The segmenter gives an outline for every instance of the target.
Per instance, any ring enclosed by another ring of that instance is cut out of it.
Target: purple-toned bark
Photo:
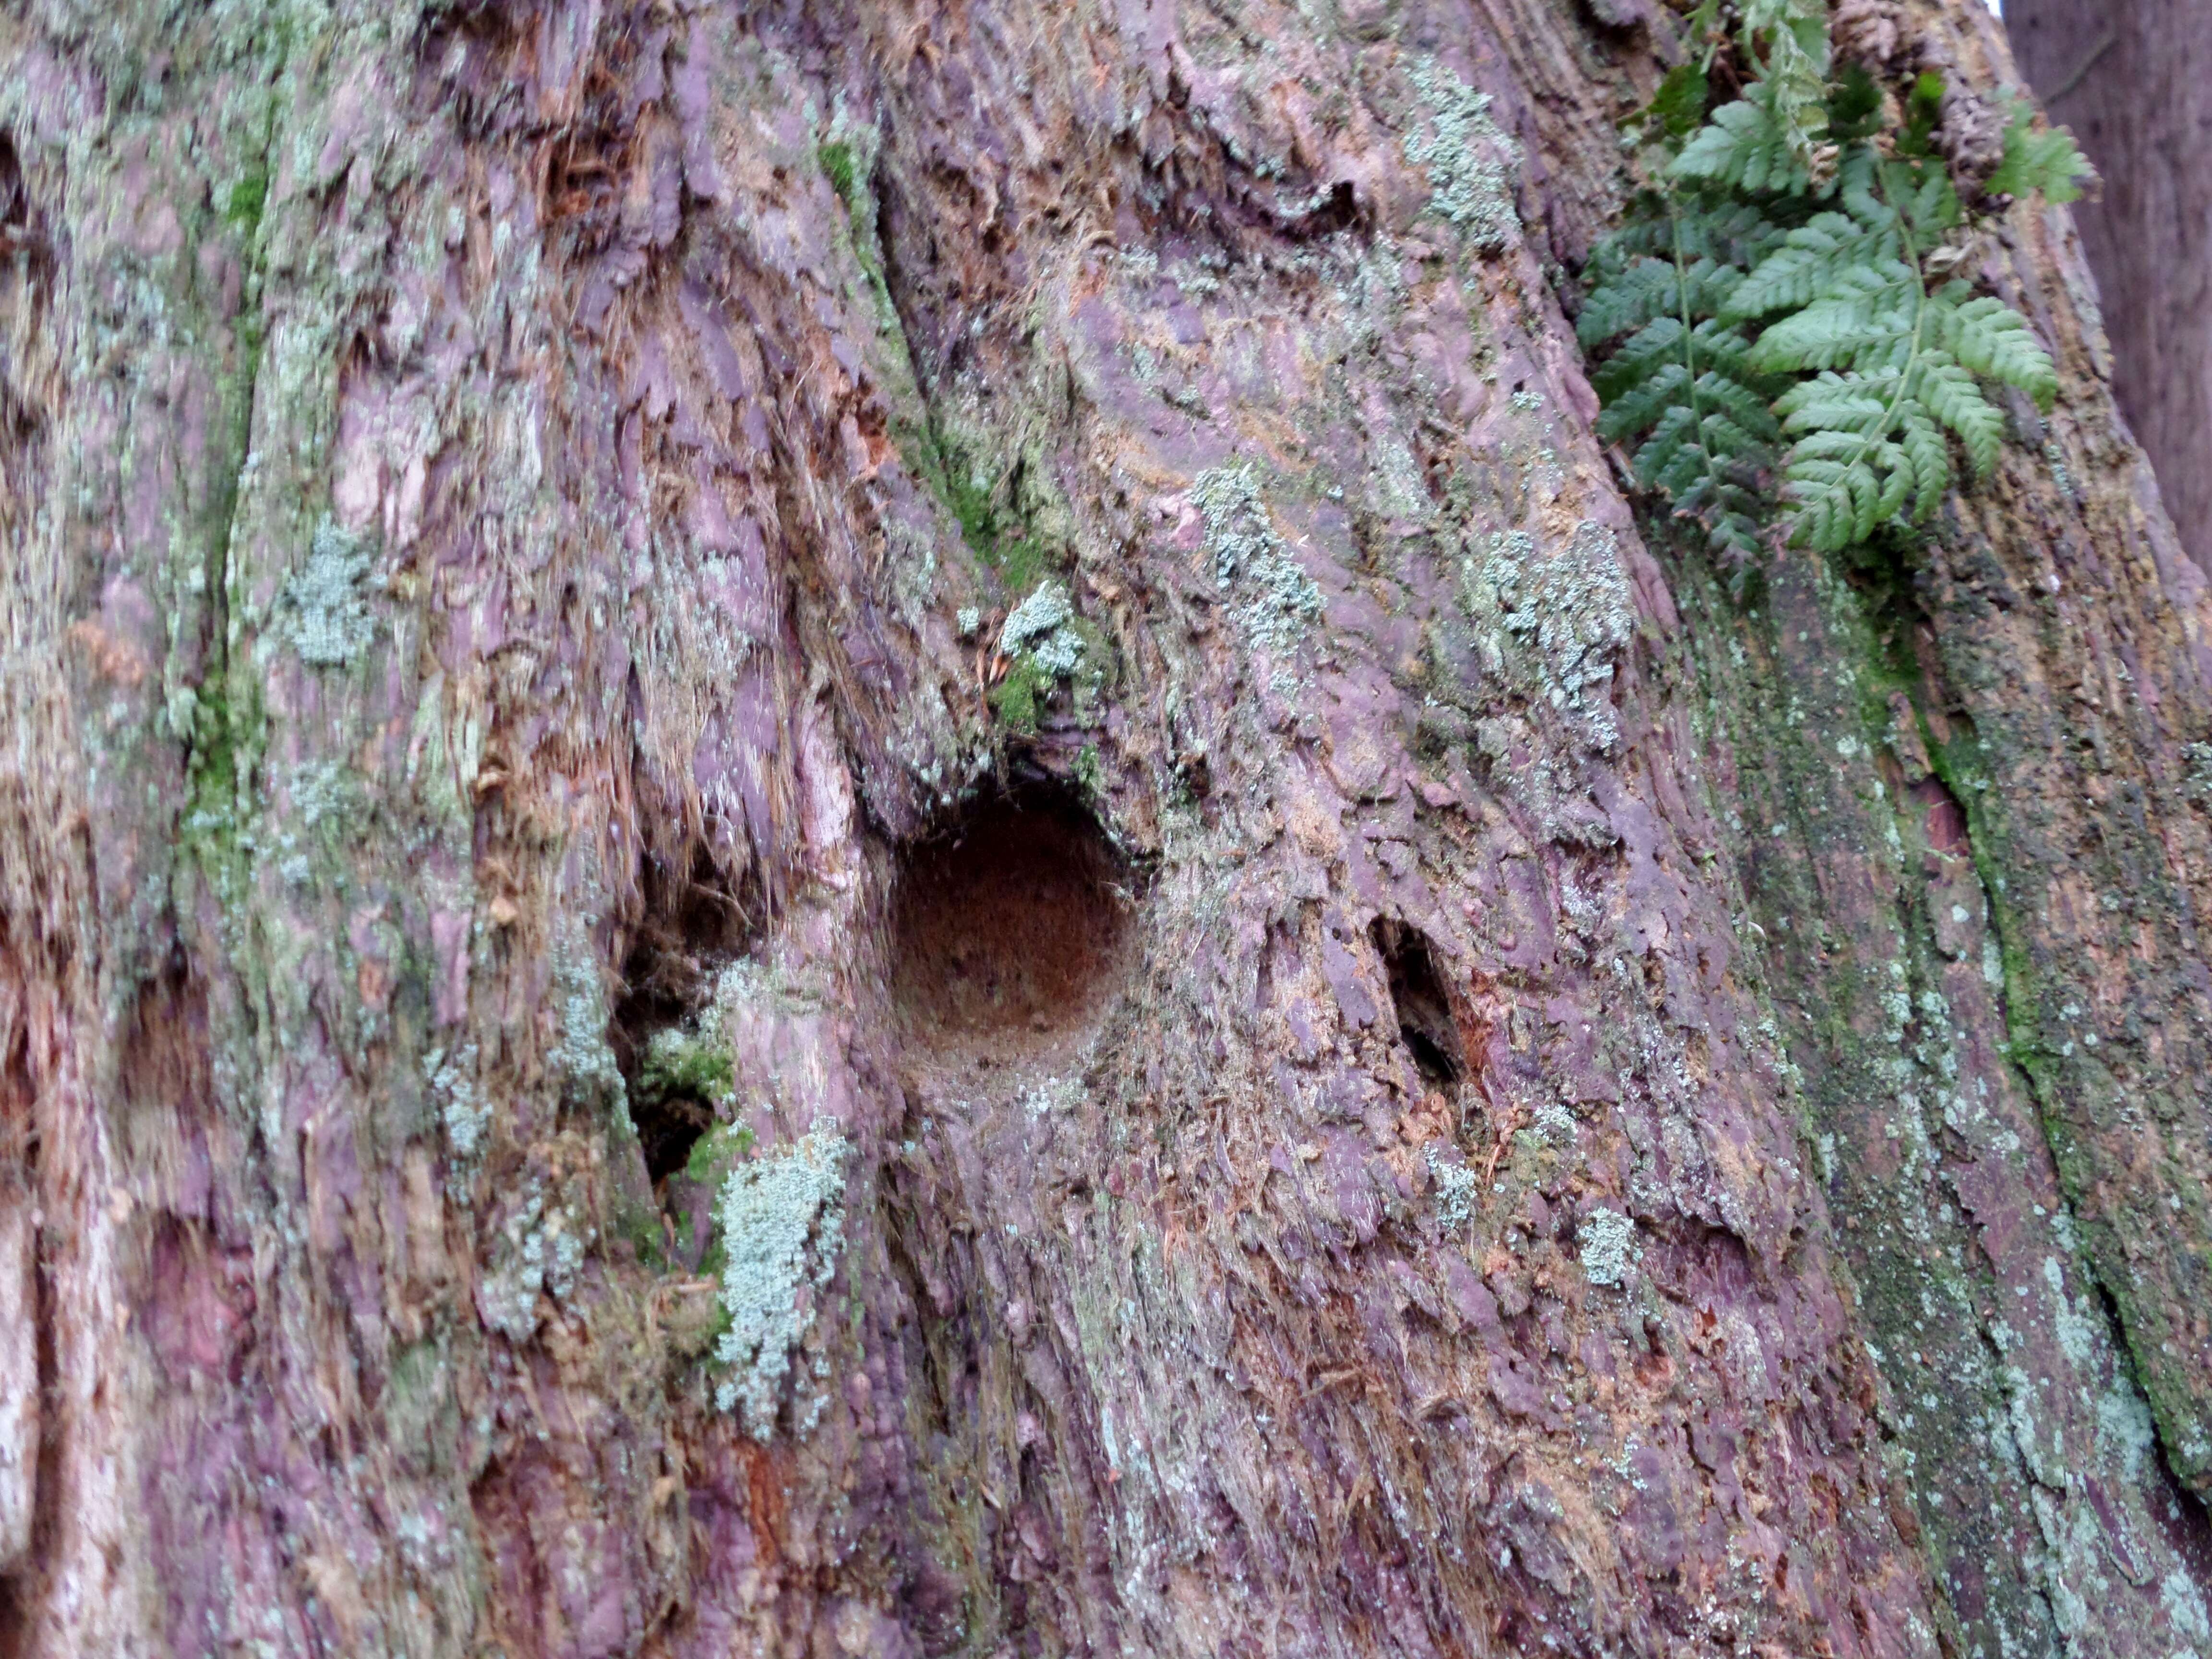
[[[2069,374],[2049,422],[2022,407],[2001,474],[1905,562],[1782,556],[1740,596],[1633,511],[1561,308],[1624,186],[1616,126],[1660,72],[1665,20],[1615,4],[620,6],[575,2],[238,15],[31,6],[2,23],[0,510],[7,648],[0,831],[0,1644],[28,1654],[2145,1654],[2210,1651],[2203,977],[2208,601],[2098,380],[2067,219],[2015,211],[1971,269],[2027,311]],[[1850,50],[1988,88],[2008,71],[1997,26],[1964,5],[1844,8]]]

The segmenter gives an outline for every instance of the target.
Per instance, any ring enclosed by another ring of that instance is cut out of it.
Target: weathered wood
[[[1968,265],[2034,319],[2067,387],[1910,560],[1779,558],[1742,596],[1635,517],[1561,308],[1622,187],[1617,130],[1666,55],[1656,9],[1556,3],[489,4],[392,9],[18,6],[0,18],[0,125],[15,163],[1,270],[0,1152],[35,1212],[36,1461],[0,1459],[32,1504],[27,1550],[0,1561],[0,1647],[33,1654],[1893,1654],[2206,1651],[2212,1330],[2204,957],[2212,607],[2106,395],[2069,218],[2017,210]],[[2009,62],[1981,7],[1850,3],[1838,33],[1883,70],[1996,88]]]

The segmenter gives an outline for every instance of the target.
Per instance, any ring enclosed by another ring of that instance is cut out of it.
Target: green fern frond
[[[1712,470],[1713,460],[1700,440],[1698,418],[1686,405],[1668,410],[1647,441],[1638,450],[1634,464],[1638,476],[1647,486],[1663,489],[1678,501]]]
[[[1984,396],[1971,373],[1940,349],[1925,353],[1916,385],[1920,404],[1936,422],[1959,436],[1978,475],[1986,475],[1995,465],[2002,441],[2003,417]]]
[[[1895,398],[1894,376],[1843,375],[1830,372],[1799,384],[1775,403],[1773,410],[1787,434],[1835,431],[1864,436],[1877,431],[1886,423]]]
[[[1742,272],[1704,258],[1680,266],[1671,260],[1645,256],[1638,258],[1590,292],[1577,320],[1577,337],[1586,349],[1601,344],[1660,318],[1717,314],[1724,308]]]
[[[1885,439],[1870,439],[1840,431],[1810,434],[1794,447],[1786,467],[1784,497],[1794,507],[1793,539],[1828,552],[1868,539],[1878,526],[1897,516],[1917,485],[1917,474],[1900,445]]]
[[[1838,369],[1903,371],[1917,337],[1921,294],[1910,268],[1894,261],[1874,267],[1851,267],[1840,273],[1824,298],[1771,324],[1759,337],[1750,355],[1753,366],[1766,373],[1805,373]]]
[[[1920,521],[1933,512],[1953,478],[1944,428],[1958,434],[1979,473],[1993,465],[2002,433],[2002,417],[1984,397],[1972,376],[1939,349],[1923,348],[1905,369],[1874,374],[1825,373],[1791,389],[1775,405],[1785,434],[1794,440],[1784,467],[1793,538],[1828,551],[1872,533],[1864,514],[1874,512],[1874,524],[1904,517]]]
[[[1709,317],[1688,331],[1674,318],[1659,318],[1649,325],[1599,366],[1592,379],[1603,406],[1597,425],[1598,434],[1607,442],[1632,438],[1650,427],[1676,402],[1722,413],[1765,442],[1778,434],[1769,406],[1781,383],[1757,373],[1749,364],[1750,347],[1741,331]]]
[[[1688,333],[1678,316],[1656,316],[1629,337],[1590,374],[1590,385],[1597,388],[1597,398],[1611,407],[1669,362],[1685,368],[1691,361],[1682,343]]]
[[[1668,168],[1670,176],[1677,180],[1709,188],[1738,190],[1750,192],[1802,193],[1810,185],[1810,173],[1792,140],[1791,131],[1775,112],[1775,88],[1763,80],[1747,86],[1743,98],[1715,112],[1710,123],[1693,136]]]
[[[1931,259],[1968,220],[1956,187],[1928,141],[1943,82],[1923,75],[1907,101],[1908,130],[1881,133],[1879,88],[1827,86],[1824,0],[1738,0],[1741,58],[1756,72],[1740,100],[1715,111],[1662,168],[1667,183],[1595,256],[1577,333],[1593,357],[1602,438],[1631,447],[1636,477],[1703,529],[1709,547],[1741,570],[1778,529],[1796,544],[1833,551],[1892,525],[1929,519],[1955,480],[1954,439],[1978,476],[1996,465],[2006,426],[1986,387],[2004,384],[2047,406],[2057,390],[2052,362],[2018,313],[1960,281],[1936,285],[1926,273],[1958,264],[1954,253]],[[2006,136],[2009,187],[2064,189],[2079,175],[2069,140],[2032,131],[2024,108]],[[1704,87],[1711,58],[1677,88],[1681,111]],[[1644,129],[1679,139],[1690,118],[1675,112]],[[1697,15],[1717,27],[1720,9],[1708,4]]]
[[[1708,458],[1707,471],[1729,459],[1745,458],[1755,453],[1762,447],[1759,432],[1731,417],[1731,412],[1717,410],[1705,416],[1698,424],[1699,447]],[[1762,411],[1764,417],[1757,425],[1769,429],[1772,426],[1771,417]]]
[[[1697,383],[1696,389],[1700,404],[1723,416],[1748,437],[1746,451],[1753,445],[1771,444],[1782,432],[1766,392],[1729,374],[1710,369]]]
[[[1764,548],[1765,498],[1753,489],[1720,481],[1702,498],[1684,497],[1677,501],[1677,513],[1702,525],[1710,547],[1731,564],[1746,567]]]
[[[1826,0],[1741,0],[1740,13],[1747,55],[1762,67],[1759,81],[1767,88],[1769,109],[1796,160],[1811,174],[1821,167],[1820,147],[1828,130],[1830,49]]]
[[[1929,299],[1937,325],[1936,343],[1967,369],[1984,379],[1993,380],[2027,393],[2041,409],[2048,409],[2057,391],[2057,377],[2051,358],[2029,331],[2026,319],[1999,300],[1987,296],[1967,298],[1965,283],[1953,283]]]
[[[1948,446],[1926,408],[1916,403],[1905,405],[1900,412],[1899,447],[1912,468],[1914,478],[1911,518],[1923,522],[1933,514],[1950,484],[1952,475]]]
[[[1947,234],[1964,222],[1964,213],[1954,185],[1942,167],[1893,162],[1882,165],[1886,193],[1895,204],[1896,216],[1911,232],[1916,252],[1926,252],[1939,245]]]
[[[1673,262],[1644,255],[1629,262],[1625,268],[1609,276],[1588,295],[1577,321],[1577,338],[1587,350],[1662,317],[1680,317],[1680,284]]]
[[[1660,362],[1652,372],[1618,392],[1600,415],[1596,428],[1600,439],[1610,442],[1629,438],[1649,428],[1675,406],[1693,416],[1688,399],[1694,379],[1685,362],[1676,359]]]
[[[1703,259],[1739,272],[1753,268],[1779,244],[1791,224],[1787,208],[1773,203],[1704,201],[1694,214],[1675,213],[1672,231],[1679,240],[1682,258],[1692,261]],[[1662,216],[1658,228],[1661,233],[1656,252],[1671,257],[1674,250],[1667,220]]]
[[[1602,403],[1610,407],[1631,392],[1638,384],[1668,363],[1686,368],[1689,361],[1684,343],[1686,331],[1679,318],[1671,315],[1656,318],[1624,343],[1594,371],[1590,380]]]
[[[1832,289],[1846,271],[1855,267],[1896,264],[1901,252],[1901,232],[1893,217],[1887,216],[1871,224],[1848,215],[1831,211],[1820,214],[1805,225],[1787,233],[1783,247],[1766,257],[1734,288],[1723,314],[1737,320],[1759,318],[1778,310],[1802,308]]]
[[[1763,477],[1771,461],[1771,449],[1719,411],[1699,417],[1686,405],[1668,410],[1636,453],[1633,464],[1638,478],[1648,488],[1665,492],[1678,516],[1700,524],[1711,546],[1733,558],[1747,557],[1759,550],[1768,508]]]
[[[1590,270],[1601,283],[1638,255],[1650,255],[1673,264],[1678,255],[1687,263],[1706,258],[1717,265],[1740,270],[1750,268],[1780,243],[1792,222],[1771,203],[1734,201],[1710,197],[1700,200],[1694,213],[1671,212],[1666,198],[1655,198],[1639,203],[1632,216],[1594,251]]]
[[[2096,173],[2068,131],[2060,127],[2037,132],[2032,126],[2033,107],[2024,100],[2016,101],[2004,136],[2003,160],[1985,186],[1990,194],[2022,197],[2039,192],[2052,204],[2068,204],[2082,197],[2084,185],[2096,179]]]
[[[1753,346],[1738,327],[1709,317],[1697,325],[1692,335],[1696,363],[1702,368],[1717,368],[1735,380],[1758,386],[1770,401],[1783,384],[1759,372],[1753,362]]]

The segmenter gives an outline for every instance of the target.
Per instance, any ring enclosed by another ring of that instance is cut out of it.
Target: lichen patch
[[[715,1389],[718,1408],[738,1411],[749,1434],[763,1443],[774,1436],[781,1387],[791,1369],[791,1351],[804,1339],[813,1321],[813,1304],[802,1292],[828,1285],[842,1248],[847,1139],[836,1132],[814,1131],[782,1151],[733,1166],[725,1181],[715,1210],[725,1255],[718,1299],[730,1322],[716,1346],[715,1361],[727,1371]]]

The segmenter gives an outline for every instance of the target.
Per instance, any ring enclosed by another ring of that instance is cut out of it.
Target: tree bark
[[[2055,119],[2069,125],[2105,179],[2100,198],[2075,210],[2110,342],[2109,374],[2120,406],[2151,459],[2182,541],[2199,565],[2212,570],[2212,178],[2202,161],[2212,142],[2212,27],[2191,0],[2124,0],[2092,6],[2058,0],[2011,0],[2005,15],[2023,72]]]
[[[1911,558],[1778,556],[1744,592],[1645,522],[1607,452],[1563,307],[1625,187],[1618,130],[1673,50],[1656,10],[1533,0],[731,6],[724,0],[190,9],[36,2],[0,15],[0,1650],[26,1654],[2101,1654],[2212,1653],[2212,1148],[2201,906],[2212,897],[2212,604],[2099,376],[2104,346],[2068,215],[2015,208],[1966,269],[2032,318],[2066,385]],[[1846,50],[1987,92],[2012,75],[2002,29],[1978,5],[1849,3]]]

